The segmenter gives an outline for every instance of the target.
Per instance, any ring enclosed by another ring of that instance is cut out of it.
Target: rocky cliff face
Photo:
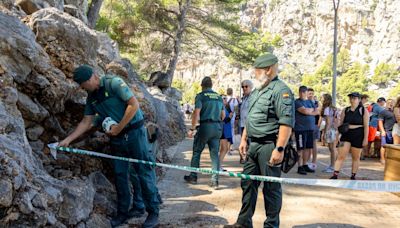
[[[115,202],[116,198],[109,161],[76,155],[59,153],[57,160],[53,160],[45,146],[49,142],[61,140],[73,129],[82,117],[86,94],[71,79],[73,69],[81,64],[90,64],[101,74],[107,72],[117,74],[130,83],[146,116],[146,120],[157,124],[161,129],[161,137],[160,146],[157,151],[157,160],[162,161],[166,159],[164,149],[183,138],[185,129],[181,113],[178,110],[176,103],[167,91],[161,92],[156,96],[149,94],[157,88],[148,88],[138,78],[130,62],[119,57],[118,47],[106,34],[102,34],[88,28],[82,13],[71,14],[67,6],[81,10],[88,5],[85,0],[37,0],[33,1],[1,1],[0,6],[0,163],[0,223],[14,227],[109,227],[108,217],[115,213]],[[102,132],[91,132],[86,139],[74,146],[101,151],[107,151],[105,144],[107,138]]]
[[[294,66],[302,73],[314,71],[317,65],[321,64],[328,54],[332,53],[333,39],[334,14],[332,1],[312,1],[306,0],[292,1],[270,0],[253,0],[248,2],[243,6],[240,18],[240,24],[252,30],[265,31],[275,34],[279,34],[283,40],[283,47],[276,48],[274,52],[279,56],[283,68],[287,64]],[[390,63],[400,66],[400,19],[397,12],[400,6],[400,1],[394,0],[357,0],[345,1],[341,0],[339,11],[338,39],[340,48],[349,49],[352,60],[369,64],[371,71],[380,63]],[[250,77],[249,73],[229,65],[220,50],[208,50],[208,55],[197,57],[195,61],[181,61],[175,77],[187,81],[191,80],[198,81],[208,74],[216,74],[218,84],[216,87],[238,86],[238,77]]]

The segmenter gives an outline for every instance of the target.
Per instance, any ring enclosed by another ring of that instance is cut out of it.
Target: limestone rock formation
[[[63,139],[75,127],[82,117],[86,94],[71,79],[73,68],[84,63],[92,65],[99,74],[110,71],[126,79],[132,87],[146,115],[146,121],[153,122],[160,126],[162,137],[156,154],[159,161],[166,160],[164,149],[181,139],[184,135],[183,117],[176,107],[177,100],[153,97],[148,91],[144,83],[139,80],[130,62],[125,59],[120,59],[117,45],[106,35],[93,31],[86,26],[85,22],[62,11],[67,11],[67,5],[82,6],[78,4],[87,5],[86,1],[75,0],[55,1],[32,1],[36,3],[43,3],[43,7],[32,12],[22,8],[25,12],[19,11],[15,5],[0,3],[0,162],[0,223],[14,227],[110,227],[109,219],[116,210],[116,195],[114,187],[110,161],[79,155],[59,153],[56,161],[52,158],[45,144]],[[106,143],[108,139],[103,133],[94,131],[88,134],[85,140],[78,143],[73,146],[107,152]],[[47,7],[46,3],[57,8]]]
[[[265,0],[252,0],[246,2],[242,8],[239,23],[252,31],[257,31],[280,35],[283,42],[283,47],[275,48],[274,53],[278,55],[282,69],[288,66],[292,66],[302,74],[314,72],[317,66],[321,64],[333,50],[333,38],[334,14],[332,1],[317,1],[301,0],[297,1]],[[370,65],[371,74],[379,63],[390,63],[400,67],[400,26],[400,18],[397,12],[400,6],[400,0],[353,0],[349,1],[340,1],[338,20],[338,47],[348,49],[352,60]],[[246,69],[241,69],[229,63],[222,50],[211,47],[204,47],[203,51],[198,51],[203,55],[189,58],[182,57],[177,67],[174,78],[190,83],[195,81],[199,82],[203,76],[215,76],[214,89],[233,87],[237,95],[239,91],[240,79],[250,78],[253,74]]]

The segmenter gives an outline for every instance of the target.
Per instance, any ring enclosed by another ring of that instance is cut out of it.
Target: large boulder
[[[130,84],[144,111],[147,121],[157,123],[161,129],[160,145],[164,148],[180,140],[184,135],[184,124],[172,101],[161,95],[162,99],[153,97],[136,74],[132,65],[127,59],[120,59],[117,45],[107,36],[89,29],[83,22],[55,8],[40,9],[23,19],[11,11],[4,11],[0,4],[0,168],[0,223],[12,227],[86,227],[110,227],[107,218],[116,213],[116,193],[112,181],[110,162],[96,158],[59,152],[55,161],[51,156],[46,144],[62,139],[75,128],[82,117],[86,94],[70,79],[73,68],[84,63],[91,65],[101,74],[107,70],[123,77]],[[102,132],[90,132],[85,139],[73,146],[103,152],[109,151],[106,145],[108,139]],[[165,154],[161,152],[157,155],[161,162]],[[71,1],[67,4],[74,5],[78,4]]]
[[[161,89],[166,89],[170,87],[172,83],[172,75],[159,71],[155,72],[153,72],[150,76],[150,78],[148,82],[149,86],[156,86],[160,88]]]
[[[83,22],[75,18],[70,15],[60,11],[55,8],[46,8],[34,13],[30,19],[28,25],[36,35],[36,41],[44,48],[51,59],[54,66],[60,69],[70,78],[74,69],[81,64],[88,64],[92,66],[97,66],[96,58],[99,45],[96,34],[93,30],[89,29]]]
[[[54,7],[60,10],[63,10],[64,8],[64,0],[18,0],[14,3],[17,5],[27,14],[29,15],[41,9],[50,7]]]

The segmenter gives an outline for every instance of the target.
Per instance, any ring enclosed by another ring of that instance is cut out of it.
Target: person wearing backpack
[[[84,117],[75,130],[58,145],[66,147],[72,142],[91,128],[94,122],[96,115],[96,120],[99,118],[103,120],[112,119],[113,124],[106,127],[106,132],[110,137],[111,150],[115,155],[154,162],[153,154],[149,153],[150,149],[148,142],[144,125],[144,117],[137,100],[128,86],[122,79],[116,76],[108,74],[100,78],[89,65],[82,65],[75,69],[73,74],[73,78],[80,86],[88,92],[84,114]],[[134,163],[132,166],[138,175],[138,181],[141,187],[143,199],[148,215],[142,227],[156,227],[159,222],[159,207],[160,201],[158,197],[158,190],[156,184],[156,175],[153,167],[147,165]],[[115,227],[123,223],[127,220],[132,217],[132,211],[129,210],[132,198],[130,192],[129,174],[131,166],[129,162],[118,160],[114,160],[115,183],[117,192],[117,215],[111,221],[111,225]]]
[[[348,153],[351,152],[352,156],[352,174],[350,178],[351,180],[355,180],[357,171],[358,171],[361,153],[364,146],[368,145],[368,137],[369,117],[367,109],[360,105],[360,100],[361,94],[357,92],[354,92],[348,95],[350,102],[351,106],[345,108],[341,115],[340,122],[339,131],[342,135],[340,140],[338,157],[335,163],[335,170],[332,177],[329,179],[337,179],[340,171]]]

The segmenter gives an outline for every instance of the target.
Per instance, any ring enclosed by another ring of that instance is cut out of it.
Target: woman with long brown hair
[[[393,143],[396,144],[400,144],[400,97],[398,97],[395,104],[393,111],[397,122],[393,127],[393,132],[392,130],[393,138]]]
[[[324,139],[328,146],[328,148],[330,152],[330,166],[326,168],[323,172],[331,173],[334,172],[334,165],[336,158],[336,146],[337,124],[337,115],[338,111],[337,111],[336,107],[333,106],[332,99],[331,95],[327,94],[323,94],[323,97],[321,113],[322,118],[325,120],[324,137]]]

